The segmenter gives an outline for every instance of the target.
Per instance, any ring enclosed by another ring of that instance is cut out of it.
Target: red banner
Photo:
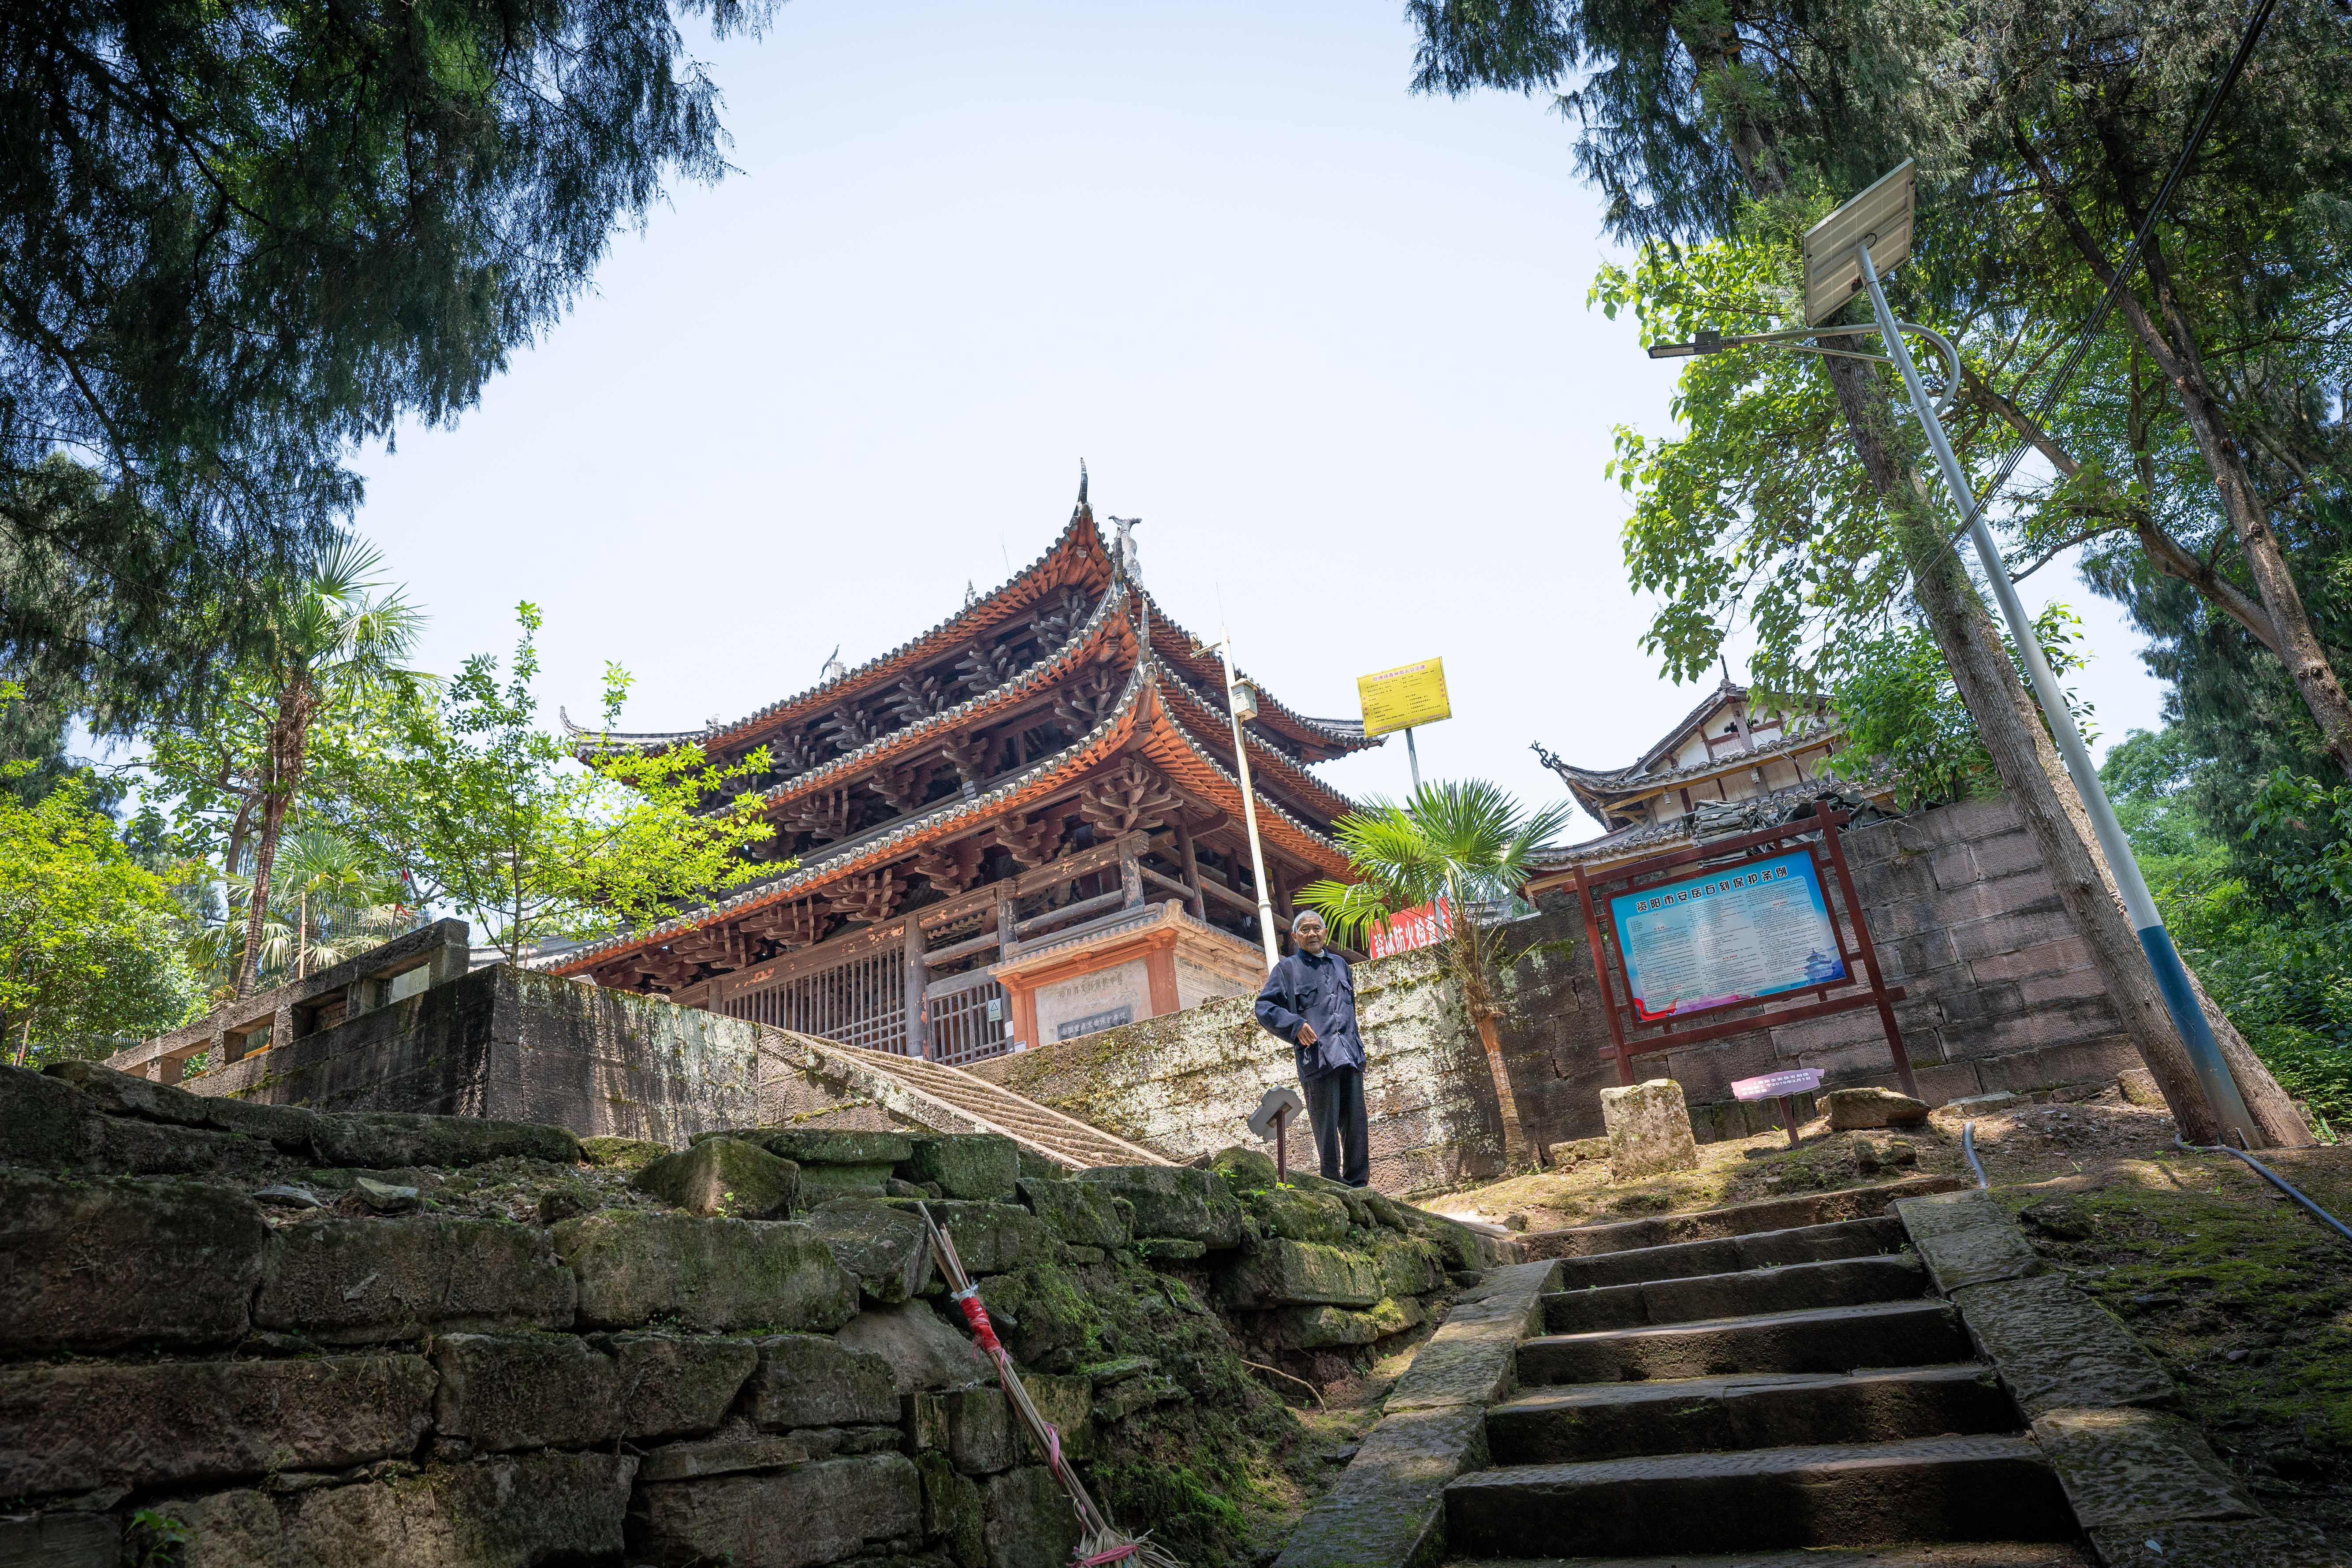
[[[1445,900],[1442,899],[1400,911],[1384,921],[1374,921],[1370,929],[1370,958],[1377,959],[1436,944],[1452,933],[1452,917]]]

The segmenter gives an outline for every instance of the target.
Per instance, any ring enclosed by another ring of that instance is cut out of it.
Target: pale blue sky
[[[656,730],[738,715],[811,684],[831,649],[854,665],[919,633],[1039,553],[1066,521],[1083,457],[1098,514],[1139,515],[1144,580],[1171,615],[1203,637],[1230,623],[1244,665],[1294,709],[1352,717],[1357,674],[1442,654],[1458,717],[1421,732],[1424,773],[1493,777],[1532,802],[1563,793],[1526,748],[1533,739],[1585,765],[1626,763],[1692,704],[1636,646],[1650,609],[1627,588],[1617,537],[1626,500],[1601,474],[1618,421],[1664,431],[1673,373],[1583,301],[1606,247],[1593,195],[1573,176],[1565,127],[1544,102],[1495,94],[1452,101],[1406,92],[1413,41],[1396,4],[952,5],[908,0],[791,0],[763,42],[700,47],[725,94],[738,173],[714,188],[687,187],[614,247],[589,297],[451,430],[404,431],[395,454],[363,454],[369,497],[357,522],[434,617],[419,663],[436,671],[511,643],[514,601],[542,605],[545,700],[593,711],[608,658],[639,677],[624,723]],[[2110,737],[2155,721],[2159,696],[2111,607],[2055,569],[2029,583],[2085,613],[2096,658],[2083,681]],[[1405,787],[1404,748],[1399,742],[1324,770],[1357,795]]]

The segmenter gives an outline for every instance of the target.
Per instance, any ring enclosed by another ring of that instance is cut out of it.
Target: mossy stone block
[[[1007,1394],[991,1384],[919,1393],[912,1397],[912,1434],[916,1449],[945,1453],[958,1471],[970,1476],[985,1476],[1009,1468],[1022,1457]]]
[[[695,1143],[689,1150],[666,1155],[642,1169],[631,1184],[693,1215],[753,1219],[785,1216],[793,1205],[801,1187],[799,1167],[750,1142],[731,1138],[716,1138]]]
[[[636,1171],[673,1152],[667,1144],[653,1141],[607,1136],[595,1136],[581,1139],[582,1157],[586,1163],[601,1168]]]
[[[414,1215],[391,1218],[335,1219],[299,1225],[274,1234],[252,1314],[254,1326],[334,1343],[379,1343],[416,1338],[423,1333],[511,1328],[570,1329],[578,1289],[546,1231],[503,1222]]]
[[[881,1355],[846,1346],[821,1334],[793,1334],[764,1338],[757,1342],[758,1366],[750,1382],[748,1405],[756,1425],[771,1429],[897,1423],[900,1411],[896,1376],[890,1363]]]
[[[1049,1372],[1067,1371],[1075,1367],[1075,1353],[1099,1315],[1068,1275],[1056,1268],[1047,1267],[980,1279],[981,1299],[1008,1349],[1024,1366]]]
[[[926,1208],[950,1237],[965,1269],[972,1275],[1004,1273],[1053,1261],[1058,1257],[1058,1242],[1046,1225],[1028,1209],[1011,1204],[932,1200],[887,1200],[890,1206],[914,1213]]]
[[[815,1165],[859,1167],[879,1165],[887,1169],[911,1161],[914,1141],[906,1135],[884,1132],[770,1131],[760,1139],[771,1152],[805,1166]]]
[[[1366,1308],[1383,1299],[1380,1271],[1370,1256],[1335,1247],[1276,1237],[1258,1242],[1223,1272],[1218,1282],[1220,1295],[1229,1306],[1251,1310],[1293,1305],[1326,1304]]]
[[[806,1223],[856,1279],[863,1300],[875,1305],[892,1305],[920,1293],[936,1270],[922,1222],[910,1204],[894,1204],[862,1196],[824,1198],[804,1217]]]
[[[924,1534],[940,1541],[958,1568],[985,1568],[984,1505],[979,1484],[957,1471],[950,1458],[944,1452],[928,1451],[918,1456],[916,1463],[921,1477]]]
[[[1085,1372],[1067,1374],[1024,1373],[1022,1382],[1038,1413],[1059,1433],[1063,1455],[1077,1462],[1091,1461],[1095,1453],[1095,1434],[1090,1416],[1094,1395],[1094,1379]]]
[[[1013,1199],[1020,1173],[1018,1145],[1003,1134],[969,1134],[915,1138],[904,1174],[914,1183],[936,1183],[948,1198],[1007,1204]]]
[[[1246,1204],[1271,1235],[1301,1242],[1337,1243],[1345,1240],[1351,1225],[1348,1206],[1333,1194],[1297,1188],[1264,1190],[1252,1194]]]
[[[1369,1344],[1417,1326],[1426,1320],[1420,1303],[1411,1296],[1385,1299],[1364,1311],[1332,1306],[1293,1307],[1268,1314],[1262,1331],[1276,1348],[1297,1350]]]
[[[93,1108],[69,1083],[29,1069],[0,1065],[0,1160],[17,1166],[59,1168],[80,1163],[89,1141],[83,1121]]]
[[[1271,1189],[1276,1184],[1278,1173],[1275,1162],[1257,1149],[1245,1146],[1236,1146],[1219,1152],[1212,1157],[1211,1169],[1239,1194]]]
[[[1213,1250],[1238,1246],[1245,1233],[1244,1214],[1226,1183],[1209,1170],[1171,1166],[1136,1165],[1100,1167],[1078,1173],[1076,1179],[1103,1188],[1133,1205],[1132,1229],[1137,1237],[1171,1237],[1198,1241]]]
[[[313,1143],[320,1164],[378,1169],[409,1166],[458,1168],[506,1158],[530,1158],[576,1165],[581,1160],[579,1139],[565,1128],[461,1116],[384,1112],[328,1114],[320,1116]]]
[[[194,1183],[150,1183],[121,1178],[60,1178],[0,1167],[0,1351],[13,1356],[67,1351],[103,1352],[137,1344],[188,1351],[233,1343],[248,1330],[248,1310],[271,1237],[258,1207],[243,1194]]]
[[[555,1249],[579,1281],[579,1324],[591,1329],[629,1328],[667,1318],[693,1331],[723,1333],[749,1327],[828,1331],[848,1321],[857,1311],[857,1282],[814,1227],[794,1222],[702,1218],[683,1215],[606,1211],[552,1227]]]
[[[1074,1510],[1049,1470],[1038,1464],[992,1476],[984,1485],[985,1507],[984,1536],[988,1568],[1066,1568],[1078,1544],[1080,1532]]]
[[[804,1203],[812,1206],[838,1198],[878,1198],[887,1194],[895,1166],[879,1163],[861,1164],[829,1164],[811,1163],[796,1165]]]
[[[1391,1296],[1413,1297],[1435,1289],[1444,1282],[1445,1258],[1440,1248],[1433,1243],[1420,1238],[1402,1237],[1381,1240],[1372,1249],[1372,1257],[1384,1291]]]
[[[1020,1199],[1056,1238],[1072,1245],[1112,1249],[1127,1246],[1130,1239],[1129,1210],[1121,1208],[1108,1188],[1090,1183],[1023,1176],[1017,1184]]]

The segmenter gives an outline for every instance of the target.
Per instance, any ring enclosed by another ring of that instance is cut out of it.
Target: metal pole
[[[1421,779],[1418,766],[1417,751],[1414,742],[1412,727],[1407,726],[1403,731],[1407,746],[1414,794],[1418,795],[1421,786]]]
[[[1246,833],[1251,853],[1264,952],[1270,971],[1279,963],[1279,954],[1266,874],[1257,823],[1254,794],[1242,723],[1235,708],[1234,693],[1235,676],[1231,652],[1229,632],[1221,627],[1219,648],[1225,673],[1227,698],[1241,788],[1244,797]]]
[[[1868,237],[1855,247],[1881,334],[1905,382],[1909,399],[1930,440],[1949,499],[1966,520],[1968,531],[2064,762],[2073,777],[2167,1006],[2227,1140],[2234,1133],[2242,1147],[2255,1146],[2256,1130],[2200,1005],[2184,965],[2158,912],[2057,682],[1928,397],[1885,296],[1868,249]]]

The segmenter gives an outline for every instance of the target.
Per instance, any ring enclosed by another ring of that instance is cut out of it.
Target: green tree
[[[770,765],[763,748],[722,769],[689,744],[654,752],[611,747],[583,768],[566,742],[540,728],[531,684],[539,669],[535,643],[541,613],[528,602],[518,607],[522,634],[502,683],[496,657],[476,655],[448,684],[437,708],[415,710],[406,732],[356,773],[352,794],[331,807],[342,831],[371,847],[377,860],[409,873],[419,902],[445,902],[476,921],[509,960],[550,939],[586,937],[656,922],[688,903],[791,868],[791,863],[749,863],[739,852],[772,837],[757,790],[727,795],[733,782],[756,778]],[[629,682],[625,671],[608,668],[604,722],[614,725]]]
[[[238,696],[263,735],[257,772],[243,784],[251,803],[253,850],[245,905],[247,931],[236,986],[239,998],[251,994],[258,967],[278,849],[287,819],[302,788],[312,730],[321,714],[419,679],[398,665],[412,646],[424,617],[396,592],[373,598],[381,557],[370,547],[348,538],[338,541],[310,574],[279,584],[258,632],[259,647],[245,671]],[[233,852],[226,869],[236,871],[239,858]]]
[[[1532,857],[1564,828],[1571,816],[1565,804],[1530,813],[1492,782],[1475,781],[1425,783],[1402,805],[1378,798],[1334,824],[1334,837],[1349,856],[1354,882],[1319,879],[1297,890],[1297,903],[1322,913],[1335,936],[1360,946],[1367,930],[1402,910],[1442,901],[1450,920],[1444,947],[1447,965],[1486,1054],[1503,1117],[1507,1160],[1517,1164],[1530,1159],[1502,1057],[1496,1019],[1502,1010],[1491,973],[1510,962],[1493,926],[1480,922],[1486,906],[1517,899],[1533,871]]]
[[[199,988],[170,940],[173,905],[160,879],[136,863],[106,814],[92,807],[87,782],[68,777],[37,805],[26,806],[11,792],[0,791],[0,1023],[21,1067],[36,1047],[69,1054],[94,1037],[111,1051],[116,1037],[159,1032],[186,1022],[199,1005]],[[11,779],[29,763],[0,763],[0,779]]]
[[[717,87],[688,52],[680,20],[704,16],[714,37],[762,30],[775,0],[364,0],[322,6],[238,0],[39,0],[0,7],[0,141],[14,153],[0,187],[0,668],[26,679],[37,704],[81,701],[85,681],[103,711],[187,710],[208,669],[205,616],[235,625],[269,608],[268,584],[294,576],[326,550],[361,490],[342,459],[355,443],[389,438],[403,416],[444,423],[467,408],[509,353],[562,319],[625,219],[642,223],[673,177],[715,182],[727,169]]]

